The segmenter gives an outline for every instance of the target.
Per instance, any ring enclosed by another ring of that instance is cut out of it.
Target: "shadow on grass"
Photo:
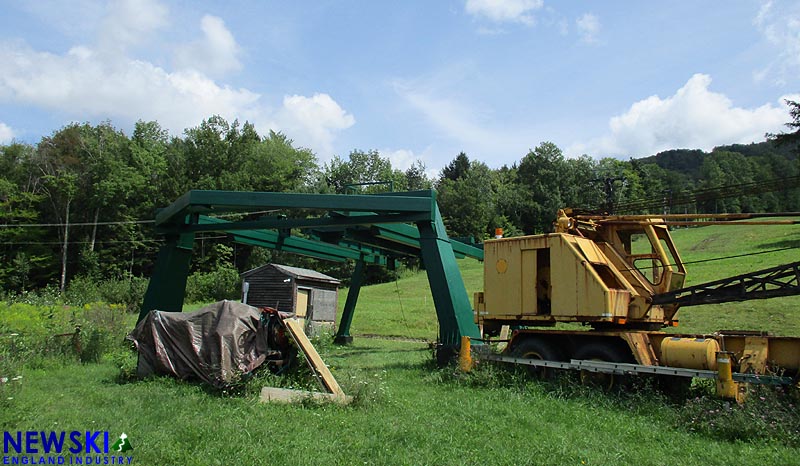
[[[758,249],[762,249],[767,250],[771,249],[794,248],[800,248],[800,237],[795,239],[785,239],[777,241],[767,243],[763,243],[758,246]]]
[[[333,350],[328,352],[328,356],[337,358],[342,357],[353,357],[368,354],[401,354],[431,351],[426,347],[422,346],[413,348],[371,347],[346,347],[346,349]]]
[[[356,370],[369,371],[392,370],[403,370],[427,372],[429,366],[426,361],[421,361],[419,362],[398,362],[363,366],[359,366]]]

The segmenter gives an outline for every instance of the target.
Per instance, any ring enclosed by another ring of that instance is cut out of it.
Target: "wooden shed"
[[[242,302],[256,307],[269,306],[285,312],[294,312],[298,317],[302,317],[310,322],[329,323],[333,324],[335,320],[338,301],[338,288],[340,281],[334,278],[312,270],[276,264],[265,265],[242,273]]]

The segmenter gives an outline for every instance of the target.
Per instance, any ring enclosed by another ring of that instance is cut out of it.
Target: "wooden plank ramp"
[[[331,394],[335,396],[344,398],[345,394],[326,365],[304,331],[304,319],[290,318],[283,321],[300,350],[304,353],[305,357],[312,369],[317,375],[326,390]]]

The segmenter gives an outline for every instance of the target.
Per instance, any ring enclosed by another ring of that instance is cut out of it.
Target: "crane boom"
[[[800,262],[795,262],[752,272],[654,295],[651,302],[656,305],[671,304],[676,304],[680,306],[691,306],[707,304],[711,304],[786,296],[800,295]]]

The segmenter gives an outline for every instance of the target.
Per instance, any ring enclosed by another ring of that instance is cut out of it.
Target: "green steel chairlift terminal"
[[[443,360],[449,358],[460,344],[462,336],[480,338],[478,326],[474,323],[473,310],[455,259],[468,257],[483,260],[483,248],[449,239],[433,191],[394,192],[371,195],[312,194],[191,190],[155,215],[155,226],[165,241],[158,254],[157,261],[142,304],[139,321],[153,310],[178,312],[182,310],[195,235],[202,232],[225,232],[235,242],[299,254],[319,259],[341,262],[355,260],[355,267],[336,337],[337,343],[351,342],[350,327],[367,263],[394,267],[396,260],[406,257],[419,257],[427,273],[439,324],[439,350],[436,358]],[[262,216],[254,220],[224,220],[220,215],[270,210],[276,214]]]

